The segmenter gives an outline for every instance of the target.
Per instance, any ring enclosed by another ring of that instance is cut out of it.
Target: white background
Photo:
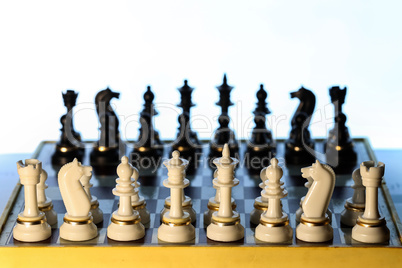
[[[238,138],[247,137],[253,125],[252,116],[256,100],[255,94],[262,82],[268,92],[269,109],[273,112],[268,118],[275,137],[287,137],[290,129],[289,121],[299,101],[290,99],[289,92],[296,90],[302,85],[314,92],[317,98],[317,111],[311,129],[312,137],[324,137],[331,126],[333,110],[327,90],[333,85],[348,86],[348,93],[344,110],[348,117],[348,125],[352,136],[368,136],[375,148],[401,148],[402,81],[401,1],[154,1],[0,1],[0,134],[0,153],[32,152],[41,140],[58,140],[60,126],[59,119],[65,112],[60,92],[70,89],[79,91],[78,106],[75,110],[75,127],[85,139],[96,139],[98,124],[93,102],[96,92],[108,86],[113,90],[121,93],[120,99],[112,101],[120,118],[120,124],[123,139],[136,139],[138,134],[138,116],[143,104],[142,96],[147,85],[151,85],[156,97],[155,102],[160,114],[155,119],[156,128],[164,140],[176,136],[179,95],[177,88],[182,86],[185,78],[194,87],[193,100],[197,105],[192,111],[193,127],[202,138],[209,139],[217,125],[216,118],[221,110],[214,104],[218,99],[218,92],[215,87],[221,84],[223,73],[227,73],[229,84],[235,87],[232,93],[232,101],[237,104],[229,109]]]

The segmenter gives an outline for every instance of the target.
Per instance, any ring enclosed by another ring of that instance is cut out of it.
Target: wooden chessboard
[[[8,263],[23,263],[23,260],[16,255],[26,254],[31,257],[37,253],[59,264],[68,264],[64,254],[76,254],[84,262],[99,261],[104,265],[108,264],[113,265],[124,259],[135,263],[174,266],[183,265],[200,266],[225,263],[251,265],[274,262],[283,266],[301,264],[319,264],[324,260],[327,266],[340,263],[329,259],[338,258],[360,264],[366,262],[370,264],[401,260],[402,253],[401,234],[401,225],[385,183],[379,191],[379,207],[381,215],[385,217],[387,225],[391,232],[391,238],[388,244],[380,245],[370,245],[357,243],[351,239],[351,229],[340,226],[340,214],[344,208],[345,199],[353,195],[351,174],[337,174],[336,185],[330,205],[334,235],[333,240],[325,243],[307,243],[294,238],[291,244],[285,245],[265,244],[254,239],[255,225],[250,223],[250,213],[253,209],[254,199],[259,196],[261,189],[257,186],[261,181],[259,177],[250,175],[241,160],[235,176],[240,180],[240,185],[233,188],[233,196],[236,200],[237,210],[241,216],[241,223],[245,228],[245,238],[234,243],[221,243],[207,239],[202,213],[207,210],[208,199],[216,194],[212,184],[213,170],[206,165],[198,168],[195,174],[187,177],[190,181],[190,185],[184,192],[192,198],[197,217],[195,225],[196,231],[196,240],[175,246],[157,240],[157,230],[160,225],[160,212],[164,205],[164,200],[169,194],[169,189],[162,186],[162,180],[167,177],[167,169],[162,166],[158,168],[154,176],[141,175],[139,179],[141,183],[140,194],[145,197],[152,221],[146,226],[146,234],[143,239],[131,242],[119,242],[108,239],[106,235],[106,229],[110,222],[111,213],[117,209],[118,200],[112,193],[117,175],[106,177],[94,176],[91,181],[94,185],[90,192],[98,198],[104,217],[104,222],[98,225],[99,235],[93,240],[82,242],[71,242],[59,238],[59,228],[63,221],[65,210],[57,184],[57,171],[51,166],[50,159],[55,147],[55,142],[42,142],[32,157],[41,160],[43,167],[48,173],[47,188],[47,196],[53,200],[54,208],[58,215],[58,224],[52,227],[52,237],[46,241],[35,243],[23,243],[13,239],[12,232],[18,213],[24,209],[24,195],[18,184],[10,201],[11,206],[7,219],[2,219],[0,223],[4,222],[0,236],[0,254],[6,254]],[[284,171],[283,181],[289,194],[282,201],[284,211],[290,216],[290,226],[296,230],[295,213],[299,205],[300,199],[308,191],[304,186],[305,181],[300,174],[300,168],[285,165],[283,157],[284,144],[282,140],[278,140],[277,156]],[[367,139],[354,139],[358,156],[358,163],[369,160],[376,160]],[[89,165],[89,145],[82,164]],[[322,149],[323,141],[317,141],[318,150]],[[244,155],[245,143],[240,148],[240,155]],[[208,154],[207,144],[204,148],[204,155]],[[15,247],[20,249],[17,254]],[[165,152],[165,158],[169,157]]]

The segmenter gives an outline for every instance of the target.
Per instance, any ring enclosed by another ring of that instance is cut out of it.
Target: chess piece
[[[48,224],[52,226],[57,223],[57,213],[54,211],[53,206],[52,200],[46,196],[45,191],[48,187],[46,183],[48,176],[47,172],[43,169],[40,175],[40,180],[38,185],[37,183],[37,196],[38,206],[39,210],[46,214],[45,215],[48,223]]]
[[[239,180],[234,177],[234,170],[239,161],[237,159],[230,157],[229,145],[225,143],[222,153],[222,157],[214,159],[213,163],[215,164],[218,170],[217,177],[213,180],[213,184],[220,188],[220,201],[219,210],[212,214],[211,224],[207,228],[207,237],[212,240],[224,242],[228,242],[240,240],[244,237],[244,228],[240,223],[240,214],[232,210],[231,197],[231,188],[239,184]]]
[[[303,212],[300,219],[300,223],[297,225],[296,234],[297,239],[308,242],[323,242],[331,240],[333,237],[333,230],[330,224],[330,217],[326,214],[335,185],[335,174],[330,166],[322,164],[316,159],[316,162],[309,167],[302,168],[301,170],[303,179],[310,177],[313,179],[313,183],[309,189],[302,204]]]
[[[120,93],[113,92],[108,88],[99,92],[98,93],[95,98],[96,109],[100,124],[100,137],[94,146],[90,156],[90,161],[91,165],[94,169],[95,174],[109,175],[114,174],[116,168],[119,162],[119,154],[121,150],[122,155],[124,149],[120,150],[119,145],[120,145],[119,122],[118,118],[113,109],[110,103],[111,99],[115,98],[119,98]]]
[[[177,150],[172,153],[172,159],[164,161],[164,165],[168,168],[168,178],[163,181],[163,185],[168,188],[170,188],[171,203],[170,210],[163,215],[162,223],[158,229],[158,238],[162,241],[174,243],[178,243],[190,241],[195,238],[195,228],[191,223],[191,219],[189,213],[185,212],[182,207],[183,195],[183,189],[189,185],[189,180],[185,178],[185,171],[188,161],[180,158],[180,154]]]
[[[385,168],[385,164],[379,161],[376,167],[373,161],[367,161],[360,164],[360,173],[362,177],[363,184],[366,188],[365,209],[363,215],[358,217],[355,225],[352,230],[352,239],[365,243],[384,243],[389,241],[390,237],[390,232],[386,225],[386,219],[379,214],[378,205],[378,187],[380,187]]]
[[[72,90],[67,90],[67,93],[62,93],[64,104],[67,110],[66,114],[65,114],[60,118],[60,122],[62,126],[61,130],[60,140],[56,144],[55,152],[52,156],[52,164],[55,166],[61,166],[71,161],[75,158],[82,160],[84,153],[84,146],[81,142],[81,137],[79,133],[74,130],[73,121],[73,108],[76,104],[76,101],[78,94]]]
[[[92,177],[92,172],[89,172],[89,175],[84,174],[80,179],[80,183],[81,183],[91,203],[91,207],[90,211],[93,218],[93,220],[94,224],[98,224],[102,222],[103,220],[103,213],[101,209],[99,207],[99,202],[96,196],[93,196],[90,191],[90,188],[94,185],[90,183],[90,181]]]
[[[191,223],[195,223],[196,219],[196,213],[194,209],[193,210],[193,205],[191,197],[187,196],[184,194],[184,190],[182,188],[182,195],[181,193],[182,201],[182,210],[190,215]],[[160,218],[162,222],[164,216],[171,208],[171,196],[170,196],[165,199],[164,207],[160,213]]]
[[[331,101],[334,105],[335,109],[335,118],[334,116],[335,125],[333,129],[329,131],[328,137],[325,148],[326,160],[330,165],[334,167],[336,171],[348,171],[355,166],[357,159],[357,154],[354,149],[354,145],[353,141],[350,136],[349,131],[347,126],[346,128],[346,115],[342,111],[342,105],[344,104],[347,88],[341,89],[337,86],[329,89]]]
[[[145,236],[145,227],[142,225],[138,210],[133,210],[131,203],[131,198],[138,190],[132,184],[133,182],[131,178],[134,170],[132,166],[128,162],[128,157],[122,156],[121,163],[117,168],[117,173],[119,177],[116,181],[117,184],[113,191],[114,196],[119,196],[120,200],[118,209],[112,213],[111,222],[107,229],[107,234],[108,238],[118,241],[129,241],[141,239]]]
[[[271,131],[267,129],[266,124],[266,115],[271,113],[267,107],[267,104],[265,100],[267,98],[267,94],[263,87],[262,83],[256,95],[258,100],[256,109],[254,111],[254,121],[256,125],[253,130],[250,139],[247,144],[247,148],[245,157],[248,170],[252,173],[256,173],[260,172],[263,167],[267,165],[268,161],[275,156],[276,152],[276,145],[272,137]]]
[[[139,161],[136,161],[139,159],[148,166],[153,168],[157,166],[163,154],[163,144],[160,139],[158,131],[155,130],[153,126],[153,117],[158,114],[154,107],[153,101],[154,99],[154,95],[152,91],[150,86],[148,86],[146,91],[143,96],[145,102],[143,111],[140,114],[140,122],[139,137],[137,141],[134,146],[134,149],[132,153],[132,164],[137,168],[145,168],[138,166]]]
[[[300,201],[300,205],[295,214],[296,216],[296,223],[300,223],[300,219],[303,212],[303,210],[302,205],[305,198],[305,196],[303,196]],[[307,177],[307,182],[303,185],[309,190],[311,186],[313,183],[313,179],[311,177]]]
[[[212,214],[217,211],[219,210],[220,202],[220,188],[216,185],[214,184],[213,186],[216,190],[215,196],[210,198],[209,199],[208,204],[207,206],[208,208],[209,209],[204,212],[204,226],[208,226],[211,222]],[[231,202],[232,210],[235,210],[236,208],[236,204],[234,199],[232,198],[231,197]],[[218,170],[215,170],[214,173],[214,179],[217,178],[218,174]]]
[[[362,183],[362,178],[360,172],[360,167],[352,173],[352,176],[354,183],[352,187],[354,190],[353,196],[347,199],[345,203],[345,208],[341,214],[341,223],[344,225],[353,227],[356,224],[357,218],[363,214],[365,207],[365,188]]]
[[[48,239],[51,235],[51,228],[46,219],[44,212],[39,211],[37,197],[37,185],[40,181],[40,177],[42,172],[42,164],[39,160],[33,159],[26,159],[24,164],[21,160],[17,162],[17,168],[20,179],[20,183],[24,186],[25,206],[24,211],[18,214],[17,222],[13,230],[13,235],[14,239],[25,242],[36,242]]]
[[[215,104],[221,107],[221,114],[218,119],[220,125],[216,131],[214,136],[210,143],[210,152],[209,157],[213,162],[213,159],[220,156],[222,152],[224,144],[228,144],[231,153],[231,157],[235,157],[238,152],[239,148],[238,143],[235,137],[234,131],[229,128],[230,118],[228,114],[228,108],[234,104],[230,100],[230,93],[233,87],[228,85],[227,82],[226,73],[223,78],[223,84],[217,88],[220,94],[220,100]]]
[[[260,178],[262,181],[259,185],[259,186],[262,190],[261,192],[261,196],[257,197],[254,202],[254,208],[250,214],[250,222],[256,225],[260,223],[261,214],[267,210],[268,208],[268,199],[264,196],[266,195],[265,190],[265,182],[267,178],[266,175],[267,168],[266,167],[261,170],[260,174]],[[283,182],[279,182],[282,183],[283,186]]]
[[[196,105],[191,101],[191,94],[194,89],[188,86],[187,80],[184,80],[184,86],[178,89],[181,95],[181,102],[177,106],[182,108],[183,112],[178,118],[179,125],[178,132],[176,139],[172,144],[172,152],[176,150],[180,152],[181,157],[189,161],[189,165],[187,169],[187,173],[195,171],[199,159],[198,159],[202,150],[202,143],[198,140],[197,133],[191,129],[190,118],[190,108]]]
[[[97,228],[93,222],[92,216],[90,212],[91,206],[91,202],[80,181],[80,179],[83,175],[87,176],[91,176],[92,167],[88,166],[83,166],[76,158],[70,163],[68,163],[61,168],[58,174],[58,182],[62,198],[67,211],[64,217],[64,222],[60,228],[60,238],[71,241],[84,241],[92,239],[98,235]]]
[[[308,129],[315,106],[315,95],[309,90],[302,87],[297,91],[291,93],[291,98],[297,98],[301,101],[293,116],[291,122],[291,130],[289,138],[285,143],[285,159],[287,164],[302,165],[314,162],[315,158],[314,153],[314,141],[311,139],[309,129]]]
[[[146,202],[143,196],[140,196],[139,192],[139,188],[141,184],[138,182],[139,174],[138,170],[134,167],[133,168],[133,173],[132,175],[133,185],[135,189],[134,193],[131,197],[131,201],[132,207],[134,210],[138,211],[139,214],[141,219],[141,223],[145,225],[146,224],[150,222],[150,214],[146,207]]]
[[[280,180],[283,175],[282,167],[278,166],[278,161],[276,158],[272,158],[271,165],[267,168],[265,173],[267,180],[265,183],[265,191],[262,192],[262,196],[268,200],[268,209],[261,215],[260,222],[255,231],[255,237],[259,240],[272,243],[283,243],[291,241],[293,236],[293,231],[289,224],[289,218],[287,214],[282,211],[281,199],[287,196],[287,192],[280,181]]]

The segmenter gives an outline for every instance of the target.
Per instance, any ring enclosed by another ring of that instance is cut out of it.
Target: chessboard
[[[235,175],[241,183],[232,189],[238,212],[241,216],[241,223],[245,228],[245,238],[239,241],[228,243],[216,242],[208,239],[203,221],[203,212],[207,210],[208,199],[216,194],[212,184],[213,170],[206,162],[197,169],[193,175],[187,175],[191,185],[185,189],[185,194],[192,198],[197,217],[195,225],[196,231],[196,240],[177,245],[158,241],[157,230],[160,225],[160,213],[164,206],[164,201],[170,190],[162,186],[162,181],[167,178],[167,169],[162,165],[153,172],[145,174],[140,170],[140,193],[146,200],[146,205],[151,214],[151,221],[146,226],[146,236],[141,240],[129,242],[119,242],[109,239],[106,235],[106,229],[110,222],[111,214],[118,207],[118,198],[112,194],[117,176],[92,176],[91,183],[95,186],[91,188],[91,194],[97,197],[104,215],[103,223],[97,225],[99,234],[95,239],[83,242],[71,242],[59,238],[59,230],[66,212],[57,183],[57,169],[52,167],[50,158],[55,149],[55,142],[45,142],[41,143],[32,157],[40,160],[44,169],[49,173],[47,183],[49,187],[46,191],[47,196],[52,199],[55,210],[58,214],[58,223],[52,227],[52,236],[47,240],[35,243],[22,243],[13,238],[12,231],[18,215],[24,208],[24,196],[22,187],[18,183],[10,199],[8,209],[0,223],[0,252],[10,264],[29,264],[31,260],[46,258],[46,262],[63,266],[77,265],[65,256],[69,254],[80,260],[79,266],[96,262],[105,265],[115,265],[123,261],[129,261],[133,266],[137,263],[143,266],[155,265],[174,266],[215,266],[242,265],[242,267],[274,263],[282,266],[299,265],[317,265],[325,261],[327,267],[339,266],[339,260],[362,265],[366,263],[372,265],[402,261],[401,224],[387,189],[386,178],[379,191],[379,206],[380,214],[385,217],[391,236],[389,243],[381,245],[361,244],[351,239],[351,229],[340,225],[340,215],[344,207],[345,200],[353,195],[351,174],[336,174],[336,186],[329,207],[332,212],[332,226],[334,230],[334,239],[325,243],[309,243],[300,241],[294,237],[291,243],[281,245],[262,243],[254,238],[255,226],[250,221],[250,213],[253,209],[254,199],[259,196],[261,190],[258,186],[261,181],[258,175],[250,175],[241,159]],[[300,167],[286,165],[284,159],[284,140],[277,140],[277,157],[284,172],[282,180],[289,195],[282,200],[283,209],[290,217],[290,224],[294,231],[296,227],[295,213],[299,206],[300,199],[308,190],[304,187],[305,179],[301,178]],[[358,156],[357,167],[362,161],[376,160],[367,138],[353,139]],[[92,147],[88,142],[83,164],[89,165],[89,154]],[[323,140],[316,140],[317,151],[323,150]],[[240,156],[244,155],[246,144],[243,140],[240,147]],[[206,143],[203,149],[203,155],[207,157],[209,148]],[[169,149],[165,148],[164,159],[168,158]]]

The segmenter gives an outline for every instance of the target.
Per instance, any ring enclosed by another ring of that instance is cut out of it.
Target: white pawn
[[[327,165],[323,165],[317,160],[312,166],[303,168],[301,169],[302,173],[302,177],[306,178],[310,177],[313,179],[313,183],[307,193],[302,204],[303,212],[301,216],[300,221],[296,229],[296,235],[297,239],[308,242],[325,242],[333,239],[333,230],[330,224],[330,219],[327,213],[328,208],[334,189],[336,176],[333,170]]]
[[[263,197],[267,199],[269,203],[268,208],[261,216],[260,223],[256,228],[255,237],[259,240],[272,243],[283,243],[291,241],[293,236],[293,231],[289,224],[289,219],[287,214],[283,212],[280,199],[281,199],[287,196],[287,192],[284,188],[280,181],[280,180],[283,175],[282,167],[278,166],[278,161],[275,157],[271,159],[271,165],[266,170],[265,174],[267,179],[265,182],[265,191],[261,193]]]
[[[365,243],[384,243],[389,241],[390,237],[390,232],[386,225],[386,220],[380,216],[378,208],[378,187],[380,187],[385,168],[385,164],[380,161],[376,167],[373,160],[361,163],[360,168],[360,173],[362,177],[363,184],[366,188],[366,197],[365,210],[362,216],[359,216],[355,225],[352,230],[352,238],[357,241]]]
[[[360,172],[360,167],[352,172],[352,176],[354,183],[352,186],[354,192],[352,197],[347,199],[345,203],[345,208],[341,214],[341,223],[347,226],[351,226],[352,227],[356,224],[357,218],[363,214],[365,207],[365,188],[362,183],[362,178]]]
[[[146,207],[146,202],[144,198],[144,197],[139,195],[139,188],[141,184],[138,182],[139,174],[138,170],[134,167],[133,168],[133,176],[132,174],[133,184],[136,190],[137,189],[131,199],[132,206],[134,210],[138,211],[141,219],[141,223],[145,225],[146,224],[150,222],[150,214]]]
[[[46,183],[48,176],[47,172],[43,169],[40,175],[40,181],[38,185],[37,186],[37,193],[38,207],[40,211],[44,212],[48,223],[51,226],[57,223],[57,213],[54,211],[53,206],[52,200],[46,196],[45,191],[48,187]]]
[[[215,185],[212,186],[216,189],[216,191],[215,196],[210,198],[207,206],[208,208],[209,209],[204,212],[204,226],[208,226],[211,222],[212,214],[217,211],[219,210],[220,200],[220,188]],[[236,208],[236,204],[233,198],[231,198],[232,210],[235,210]],[[218,170],[215,170],[213,175],[215,179],[218,175]]]
[[[80,181],[80,179],[83,175],[90,176],[93,167],[81,165],[76,158],[73,161],[64,165],[60,170],[58,174],[58,183],[62,198],[67,211],[63,219],[64,223],[60,226],[60,238],[71,241],[86,241],[95,238],[98,234],[97,228],[93,222],[92,214],[90,213],[91,203]]]
[[[212,214],[211,224],[207,228],[207,237],[212,240],[224,242],[228,242],[240,240],[244,237],[244,228],[240,223],[240,214],[232,210],[231,193],[231,188],[239,184],[239,180],[234,177],[234,170],[239,160],[230,157],[229,145],[226,143],[223,148],[222,157],[214,159],[213,163],[218,167],[218,176],[213,180],[213,184],[220,188],[220,201],[219,210]]]
[[[25,206],[24,211],[18,214],[17,223],[13,230],[13,237],[17,240],[25,242],[36,242],[48,239],[51,235],[51,228],[46,219],[45,214],[38,209],[37,194],[37,184],[39,183],[42,170],[42,163],[35,159],[26,159],[24,164],[21,160],[17,163],[17,168],[20,179],[20,183],[24,186]]]
[[[117,168],[117,174],[119,177],[116,181],[117,185],[113,190],[113,194],[120,197],[118,210],[113,212],[112,215],[111,222],[107,229],[107,236],[111,239],[119,241],[129,241],[141,239],[145,236],[145,229],[141,222],[139,212],[133,209],[131,203],[131,197],[139,190],[134,188],[132,179],[131,179],[134,169],[128,161],[127,157],[123,155],[121,162]]]
[[[182,204],[183,200],[183,189],[189,185],[189,180],[185,178],[185,170],[188,164],[187,160],[179,158],[180,154],[177,150],[172,153],[173,158],[162,163],[168,168],[168,179],[163,180],[163,185],[168,188],[170,188],[170,199],[171,205],[170,210],[163,214],[162,223],[158,229],[158,238],[162,241],[173,243],[180,243],[190,241],[195,238],[195,229],[191,222],[190,214],[184,211],[183,210]]]
[[[90,188],[94,185],[90,183],[91,177],[92,179],[92,171],[88,176],[84,174],[80,179],[81,184],[82,184],[87,195],[91,203],[91,207],[90,211],[92,215],[94,224],[98,224],[102,222],[103,220],[103,213],[101,209],[99,207],[99,202],[96,196],[91,195]]]

